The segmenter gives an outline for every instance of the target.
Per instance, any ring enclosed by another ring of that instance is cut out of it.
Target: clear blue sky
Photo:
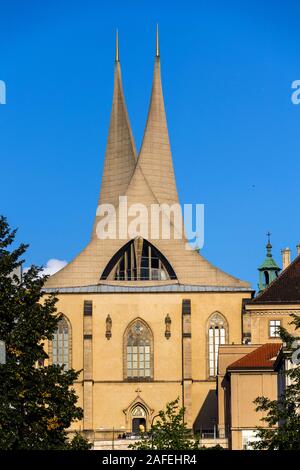
[[[291,82],[300,78],[300,4],[296,1],[125,1],[17,1],[1,2],[0,57],[0,79],[7,83],[7,105],[0,105],[1,155],[0,212],[7,216],[11,225],[19,227],[19,240],[30,242],[27,263],[45,264],[49,258],[70,260],[88,243],[96,207],[108,128],[112,94],[115,28],[119,28],[121,62],[126,99],[136,142],[139,147],[144,129],[150,93],[155,49],[155,23],[159,22],[164,92],[175,170],[181,203],[204,203],[206,208],[204,256],[223,269],[256,285],[258,265],[265,255],[266,230],[271,230],[274,256],[280,262],[280,249],[288,244],[292,249],[300,240],[299,196],[300,146],[300,107],[291,103]]]

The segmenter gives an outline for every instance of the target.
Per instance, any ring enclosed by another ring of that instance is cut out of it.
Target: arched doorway
[[[146,431],[147,413],[145,409],[141,405],[137,405],[132,409],[131,413],[132,427],[132,433],[135,434],[139,434]]]

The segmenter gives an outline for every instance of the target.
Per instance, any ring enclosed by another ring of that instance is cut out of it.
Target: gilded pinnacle
[[[119,62],[119,43],[118,32],[118,28],[116,31],[116,52],[115,61],[118,62]]]
[[[156,26],[156,57],[159,57],[160,56],[159,45],[159,36],[158,23]]]

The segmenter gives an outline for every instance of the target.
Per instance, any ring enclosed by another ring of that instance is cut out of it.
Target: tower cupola
[[[266,251],[267,249],[266,257],[262,264],[258,267],[259,275],[259,285],[258,283],[259,292],[263,291],[272,281],[278,277],[281,269],[277,264],[273,258],[272,253],[272,245],[270,241],[271,232],[267,232],[267,238]]]

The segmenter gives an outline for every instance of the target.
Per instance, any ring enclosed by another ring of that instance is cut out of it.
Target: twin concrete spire
[[[248,289],[249,285],[223,272],[211,264],[194,250],[187,250],[185,236],[179,238],[171,233],[169,238],[152,236],[151,211],[153,204],[174,203],[178,202],[165,111],[161,79],[159,42],[157,29],[153,84],[146,126],[139,156],[137,154],[126,107],[122,85],[118,35],[116,39],[116,51],[114,71],[114,87],[112,107],[99,204],[112,204],[115,208],[117,223],[124,215],[119,205],[119,196],[127,196],[128,210],[135,204],[141,204],[148,210],[139,212],[142,222],[148,222],[149,232],[145,237],[166,259],[176,274],[176,279],[163,281],[145,280],[145,285],[172,284],[211,287],[216,290],[216,286],[233,289],[242,287]],[[133,236],[128,232],[124,237],[117,236],[100,238],[97,231],[98,223],[105,219],[101,206],[96,215],[91,240],[79,255],[71,262],[47,281],[47,287],[68,289],[96,288],[105,292],[108,283],[121,289],[126,285],[141,287],[141,281],[126,281],[101,278],[108,264],[116,265],[120,251]],[[162,208],[166,217],[172,221],[166,210]]]
[[[158,27],[156,33],[156,48],[153,83],[147,122],[140,153],[138,159],[125,101],[122,84],[119,51],[118,30],[116,36],[116,46],[113,100],[102,181],[100,193],[99,204],[108,203],[118,205],[119,196],[125,195],[134,174],[138,170],[153,193],[158,203],[173,203],[178,201],[167,126],[161,80],[159,42]]]
[[[173,167],[172,157],[169,139],[161,79],[161,70],[159,46],[158,29],[156,35],[156,51],[153,82],[149,109],[145,131],[139,156],[139,165],[141,166],[143,173],[156,197],[159,203],[166,203],[170,204],[178,202],[177,192]]]
[[[137,155],[128,115],[122,86],[121,69],[119,58],[118,31],[117,33],[116,40],[116,53],[114,73],[114,86],[112,108],[109,128],[102,181],[100,193],[99,204],[109,203],[116,206],[118,204],[119,196],[125,194],[130,180],[131,180],[136,164]]]

